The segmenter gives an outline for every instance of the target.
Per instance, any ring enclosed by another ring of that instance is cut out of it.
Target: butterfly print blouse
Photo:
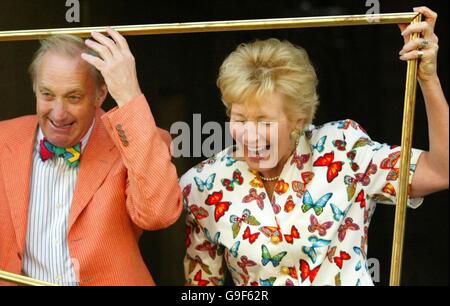
[[[194,285],[224,285],[225,269],[228,269],[236,285],[373,285],[368,266],[367,249],[369,223],[377,203],[395,204],[398,187],[400,147],[381,144],[371,140],[359,124],[349,119],[317,126],[309,125],[302,133],[297,148],[285,165],[276,184],[271,202],[261,181],[244,161],[237,161],[231,157],[232,148],[228,148],[189,170],[179,181],[183,190],[184,206],[187,212],[186,223],[186,255],[184,260],[186,283]],[[415,169],[415,165],[422,151],[413,148],[410,167],[410,183]],[[415,208],[422,204],[422,198],[408,199],[408,206]]]

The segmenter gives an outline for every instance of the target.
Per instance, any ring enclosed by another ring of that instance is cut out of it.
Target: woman
[[[238,146],[227,149],[188,171],[180,180],[183,190],[185,207],[188,211],[185,266],[187,285],[218,285],[224,283],[225,263],[236,285],[373,285],[367,266],[367,234],[371,215],[377,202],[395,204],[397,191],[400,148],[372,141],[360,125],[352,120],[335,121],[318,127],[311,124],[318,103],[316,75],[305,51],[286,42],[271,39],[241,45],[223,62],[217,82],[230,118],[230,131]],[[436,71],[437,43],[434,27],[437,15],[425,6],[413,9],[425,15],[425,22],[400,27],[406,43],[400,53],[400,60],[420,59],[418,78],[425,99],[429,125],[430,150],[426,152],[414,149],[411,156],[409,206],[415,208],[421,204],[423,196],[448,187],[448,105],[443,94]],[[410,33],[423,33],[423,38],[409,40]]]

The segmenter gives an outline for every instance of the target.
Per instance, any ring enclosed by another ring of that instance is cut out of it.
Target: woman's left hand
[[[412,9],[416,12],[420,13],[424,16],[425,21],[414,23],[408,25],[404,24],[399,25],[403,35],[405,44],[400,52],[400,59],[405,61],[418,58],[420,59],[418,69],[418,76],[419,80],[424,81],[430,80],[437,77],[437,64],[438,42],[438,38],[434,32],[434,29],[437,17],[437,13],[424,6]],[[422,37],[410,40],[410,35],[414,33],[421,33]]]

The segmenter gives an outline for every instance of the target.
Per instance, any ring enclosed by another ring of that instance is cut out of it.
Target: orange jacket
[[[155,230],[167,227],[174,223],[180,215],[182,208],[181,192],[178,184],[175,166],[171,163],[170,148],[170,134],[157,128],[145,97],[141,95],[122,108],[116,108],[105,114],[101,109],[97,110],[95,127],[80,161],[78,177],[69,218],[68,242],[69,250],[80,285],[155,285],[140,253],[138,242],[143,230]],[[0,270],[21,274],[28,215],[32,155],[35,145],[35,136],[38,123],[36,116],[27,116],[0,122]],[[121,137],[118,130],[123,130]]]

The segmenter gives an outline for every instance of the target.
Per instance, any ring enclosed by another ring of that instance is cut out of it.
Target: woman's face
[[[267,172],[280,166],[282,167],[292,153],[294,147],[295,141],[291,139],[290,134],[296,127],[300,129],[301,121],[297,122],[293,122],[289,121],[284,109],[284,95],[275,92],[264,97],[261,101],[253,100],[248,103],[238,104],[232,104],[230,115],[230,132],[237,145],[236,157],[244,159],[251,169],[263,172]]]

